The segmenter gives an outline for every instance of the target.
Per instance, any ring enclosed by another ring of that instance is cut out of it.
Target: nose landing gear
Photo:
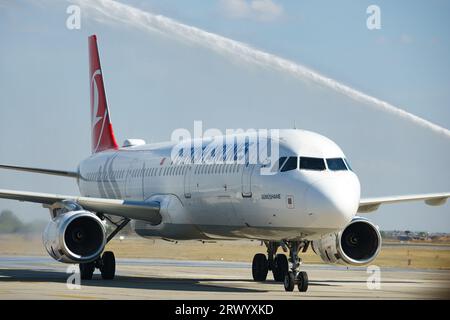
[[[293,291],[296,284],[299,291],[302,292],[306,292],[308,288],[309,283],[307,273],[303,271],[299,272],[298,269],[301,263],[301,259],[298,256],[298,252],[302,247],[304,253],[307,249],[308,243],[297,241],[290,241],[286,243],[290,252],[291,270],[285,275],[284,282],[284,287],[286,291]]]

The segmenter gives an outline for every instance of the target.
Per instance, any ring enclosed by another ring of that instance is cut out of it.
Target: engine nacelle
[[[313,241],[312,246],[315,253],[319,255],[324,262],[329,263],[339,263],[353,265],[363,265],[372,262],[377,256],[380,250],[382,241],[378,226],[375,225],[366,219],[360,217],[356,217],[340,232],[327,235],[318,240]]]
[[[43,242],[46,249],[50,256],[58,261],[66,263],[82,263],[94,261],[102,252],[106,244],[106,231],[103,222],[95,214],[81,209],[82,210],[71,211],[55,216],[48,224],[43,234]]]

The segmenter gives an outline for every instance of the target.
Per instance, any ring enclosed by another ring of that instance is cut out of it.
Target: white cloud
[[[253,19],[261,21],[272,21],[280,17],[283,13],[283,7],[280,5],[275,3],[271,0],[220,0],[221,6],[227,16],[231,18],[240,19],[246,18]]]

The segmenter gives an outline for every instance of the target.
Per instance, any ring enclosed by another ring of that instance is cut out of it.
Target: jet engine
[[[382,241],[378,226],[375,225],[366,219],[359,217],[355,217],[343,230],[337,233],[328,234],[320,239],[312,242],[312,247],[315,253],[319,255],[324,262],[329,263],[338,263],[352,265],[361,265],[368,264],[376,258],[380,250]]]
[[[83,210],[81,207],[77,206],[76,210],[63,213],[54,216],[47,226],[43,234],[43,242],[46,249],[50,256],[58,261],[66,263],[82,263],[94,261],[102,252],[106,244],[106,232],[104,224],[97,215],[91,212]]]

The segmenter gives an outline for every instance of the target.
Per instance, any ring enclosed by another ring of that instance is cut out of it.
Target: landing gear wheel
[[[115,260],[114,253],[110,251],[105,251],[107,252],[104,252],[101,258],[101,264],[100,268],[101,274],[103,279],[107,280],[111,280],[114,279],[115,273]]]
[[[295,282],[295,277],[293,273],[292,272],[288,272],[285,276],[284,281],[284,285],[285,291],[291,292],[294,290]]]
[[[268,271],[268,261],[265,255],[260,253],[254,256],[252,264],[252,271],[253,279],[256,281],[265,281],[267,277]]]
[[[289,270],[289,266],[288,261],[286,255],[282,254],[277,254],[274,260],[274,267],[272,271],[273,273],[274,280],[278,282],[283,282],[285,278],[285,277]]]
[[[299,272],[297,276],[297,284],[299,292],[306,292],[308,288],[308,277],[306,272],[302,271],[303,272]]]
[[[88,263],[80,263],[79,265],[80,275],[82,280],[90,280],[92,279],[95,268],[95,262],[90,262]]]

